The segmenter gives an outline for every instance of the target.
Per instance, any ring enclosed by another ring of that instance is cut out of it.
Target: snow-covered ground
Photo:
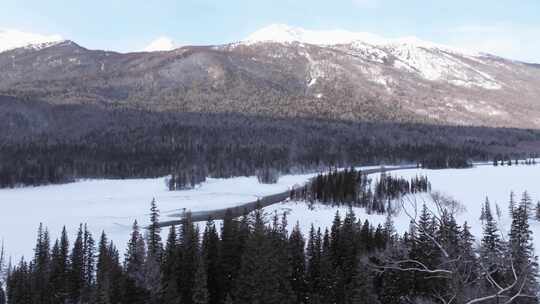
[[[97,239],[103,229],[117,245],[122,253],[129,236],[132,223],[136,218],[142,226],[148,224],[148,211],[151,199],[155,197],[164,220],[171,219],[168,215],[175,214],[184,208],[194,211],[224,208],[255,200],[259,197],[284,191],[297,184],[304,184],[313,174],[283,176],[276,185],[260,185],[254,177],[240,177],[229,179],[210,179],[194,190],[168,192],[165,186],[164,178],[119,180],[90,180],[80,181],[72,184],[0,190],[0,239],[4,240],[7,251],[15,260],[22,255],[29,257],[32,253],[37,227],[41,221],[49,229],[53,238],[57,237],[65,224],[72,239],[80,223],[87,223]],[[524,190],[528,190],[535,203],[540,197],[540,167],[530,166],[497,167],[487,166],[479,166],[472,169],[421,170],[415,169],[390,172],[391,175],[410,177],[421,174],[429,177],[434,191],[438,191],[450,195],[462,203],[467,209],[458,216],[459,222],[468,221],[475,235],[481,235],[481,227],[479,219],[481,206],[488,194],[494,209],[497,202],[503,212],[502,225],[508,227],[507,203],[510,191],[515,191],[517,199]],[[319,227],[330,226],[337,208],[343,216],[348,208],[316,205],[314,209],[310,209],[305,203],[289,202],[264,208],[267,213],[289,211],[288,221],[291,226],[299,220],[303,233],[307,233],[311,223]],[[375,224],[384,222],[385,215],[368,215],[361,209],[355,209],[358,218],[363,220],[369,217],[370,222]],[[402,212],[395,220],[396,229],[402,232],[408,229],[409,220]],[[540,226],[538,222],[533,222],[531,228],[540,235]],[[540,250],[540,237],[536,236],[536,248]]]
[[[52,237],[57,238],[64,224],[73,239],[80,223],[87,223],[95,238],[98,238],[103,229],[122,251],[127,242],[133,221],[137,220],[141,225],[147,225],[150,202],[154,197],[162,214],[162,219],[167,220],[169,214],[177,214],[184,208],[194,211],[224,208],[255,200],[259,197],[286,191],[292,186],[305,183],[313,174],[282,176],[277,184],[269,185],[259,184],[256,177],[239,177],[227,179],[209,179],[196,189],[181,191],[167,191],[165,178],[113,180],[85,180],[68,184],[0,190],[0,239],[4,240],[8,254],[17,259],[22,255],[29,257],[32,253],[38,225],[41,221],[49,230]]]
[[[487,195],[490,199],[493,215],[497,217],[495,208],[497,204],[501,210],[500,227],[506,238],[511,221],[508,212],[508,204],[511,190],[515,192],[516,202],[521,199],[522,192],[527,191],[531,197],[535,206],[540,197],[540,166],[524,166],[496,167],[484,165],[469,169],[453,169],[435,170],[415,169],[395,171],[388,174],[409,178],[418,175],[427,175],[432,185],[432,190],[451,197],[461,203],[464,209],[456,215],[460,225],[466,221],[471,228],[471,232],[476,236],[478,242],[482,233],[482,224],[479,218]],[[305,204],[296,202],[289,202],[264,208],[266,212],[271,214],[276,210],[282,214],[286,210],[289,214],[288,219],[290,227],[298,221],[305,235],[311,224],[323,228],[331,225],[335,213],[338,208],[329,206],[317,205],[311,211]],[[394,219],[395,229],[402,233],[408,230],[410,219],[405,212],[400,212]],[[357,217],[363,221],[367,218],[372,224],[376,225],[385,221],[385,215],[367,215],[362,208],[354,208]],[[531,219],[531,229],[534,235],[534,242],[537,254],[540,255],[540,222]],[[430,210],[436,210],[427,194],[415,196],[419,212],[421,208],[425,201]],[[411,200],[405,199],[405,205],[412,215],[412,205],[413,197]],[[340,215],[344,215],[348,208],[340,207]]]

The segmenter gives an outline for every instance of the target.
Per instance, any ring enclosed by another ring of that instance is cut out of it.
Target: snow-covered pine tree
[[[126,251],[124,259],[124,270],[128,278],[133,281],[134,285],[138,287],[143,287],[145,282],[145,273],[144,269],[146,254],[146,247],[144,239],[141,234],[140,229],[136,220],[135,220],[132,227],[132,231],[130,239],[128,242]]]
[[[534,250],[532,242],[532,231],[530,230],[529,219],[531,216],[531,206],[532,202],[528,193],[524,191],[522,198],[513,214],[511,229],[509,235],[509,255],[514,268],[520,278],[520,284],[523,283],[523,292],[530,295],[537,294],[539,290],[539,286],[536,279],[538,275],[538,269],[537,260],[534,254]]]
[[[484,205],[485,221],[483,229],[483,236],[481,241],[480,256],[480,261],[485,268],[489,270],[496,269],[501,263],[501,255],[503,247],[502,241],[499,234],[499,230],[497,226],[497,223],[493,217],[491,210],[490,203],[487,198]]]

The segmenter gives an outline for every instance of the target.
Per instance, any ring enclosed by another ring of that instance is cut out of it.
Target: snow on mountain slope
[[[51,46],[62,41],[62,37],[59,35],[45,35],[20,31],[16,30],[8,29],[0,29],[0,52],[17,48],[22,47],[26,47],[38,50],[46,47]]]
[[[257,31],[250,35],[244,40],[246,43],[269,42],[274,42],[289,43],[296,42],[323,45],[347,44],[357,40],[366,42],[372,44],[382,44],[388,41],[387,40],[374,34],[363,32],[353,32],[342,30],[324,30],[320,31],[308,30],[302,28],[294,27],[282,24],[273,24]]]
[[[482,63],[480,54],[433,43],[414,37],[406,37],[394,39],[387,39],[373,34],[362,32],[353,32],[342,30],[315,31],[279,24],[275,24],[264,28],[248,36],[243,42],[247,45],[272,42],[277,43],[299,43],[312,44],[332,48],[345,49],[366,60],[382,64],[393,61],[395,68],[416,74],[429,81],[443,81],[457,86],[470,87],[478,87],[491,90],[500,89],[501,85],[492,76],[473,67],[467,61]],[[368,74],[378,74],[369,72]]]

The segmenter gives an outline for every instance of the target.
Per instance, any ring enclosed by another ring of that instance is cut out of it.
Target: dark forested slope
[[[418,162],[432,167],[461,166],[470,160],[490,159],[497,154],[517,156],[527,156],[540,150],[540,132],[530,130],[440,126],[417,124],[377,123],[369,122],[363,123],[301,118],[291,119],[229,114],[151,112],[126,109],[105,109],[91,105],[63,105],[55,106],[39,101],[0,97],[0,143],[0,186],[64,182],[80,177],[110,177],[114,178],[159,176],[186,171],[192,174],[224,177],[228,176],[254,174],[256,170],[270,167],[285,172],[314,169],[332,165],[348,166],[356,164]]]

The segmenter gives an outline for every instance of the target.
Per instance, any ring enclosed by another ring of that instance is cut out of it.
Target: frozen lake
[[[222,208],[254,200],[259,197],[284,191],[295,185],[304,184],[313,174],[283,176],[276,185],[260,185],[254,177],[241,177],[229,179],[209,179],[197,189],[171,192],[166,189],[164,178],[119,180],[84,180],[72,184],[0,190],[0,236],[4,241],[8,253],[16,260],[22,255],[31,256],[37,229],[40,222],[49,228],[52,237],[56,238],[65,224],[72,239],[81,222],[87,222],[96,239],[104,230],[122,252],[128,239],[132,223],[136,219],[143,225],[147,224],[150,201],[155,197],[162,214],[162,219],[167,220],[167,215],[177,213],[184,208],[195,211]],[[467,210],[458,215],[458,223],[468,222],[476,236],[481,235],[480,210],[486,196],[489,196],[493,210],[497,203],[503,212],[501,222],[503,229],[509,226],[508,209],[508,202],[510,191],[516,192],[516,199],[520,199],[522,191],[527,190],[535,203],[540,199],[540,166],[522,166],[502,167],[481,166],[470,169],[456,169],[432,170],[414,169],[390,172],[394,176],[411,177],[417,175],[428,175],[434,191],[438,191],[451,196],[463,204]],[[275,210],[289,212],[289,225],[294,225],[298,220],[305,234],[312,222],[315,226],[324,227],[330,225],[337,207],[316,205],[311,211],[305,203],[288,202],[264,208],[266,212],[271,213]],[[384,222],[385,215],[366,215],[363,210],[356,208],[357,217],[363,220],[369,217],[370,222],[375,224]],[[402,212],[395,220],[396,227],[401,233],[409,228],[409,220]],[[531,228],[535,234],[535,244],[540,244],[540,224],[532,220]],[[341,213],[345,213],[347,207],[340,207]]]

